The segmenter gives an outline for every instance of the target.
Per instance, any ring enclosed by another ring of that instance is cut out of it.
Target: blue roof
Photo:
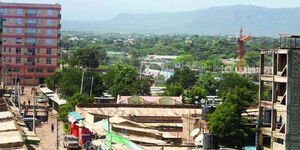
[[[73,118],[77,120],[81,120],[85,118],[77,112],[75,111],[72,112],[71,113],[70,111],[68,115]]]

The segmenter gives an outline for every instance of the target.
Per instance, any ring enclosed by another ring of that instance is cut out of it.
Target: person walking
[[[30,107],[30,100],[28,100],[28,103]]]
[[[53,134],[54,128],[54,124],[52,122],[51,126],[51,130]]]

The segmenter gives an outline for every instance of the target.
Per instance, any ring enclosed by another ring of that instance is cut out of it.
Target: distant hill
[[[157,33],[161,34],[168,33],[185,33],[211,35],[237,35],[241,26],[243,26],[246,34],[249,33],[258,36],[275,36],[281,33],[300,34],[300,7],[296,8],[267,8],[250,5],[237,5],[233,6],[225,6],[202,9],[194,11],[169,13],[139,14],[121,14],[107,21],[80,21],[62,20],[63,30],[84,31],[116,32],[127,33]]]

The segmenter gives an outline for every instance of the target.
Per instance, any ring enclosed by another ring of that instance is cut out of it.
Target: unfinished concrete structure
[[[290,35],[280,35],[280,46],[278,49],[264,50],[261,51],[261,63],[260,78],[259,101],[259,110],[258,133],[258,149],[263,150],[300,150],[300,74],[300,36]],[[272,73],[268,73],[264,72],[264,67],[272,63]],[[267,62],[268,60],[272,60],[272,62]]]

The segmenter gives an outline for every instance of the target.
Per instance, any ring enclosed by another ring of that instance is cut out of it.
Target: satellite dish
[[[202,98],[200,101],[203,105],[204,104],[206,103],[206,100]]]
[[[191,133],[192,138],[193,137],[197,135],[200,131],[200,130],[201,129],[198,128],[194,129]]]
[[[194,141],[195,141],[195,145],[203,145],[202,140],[203,142],[203,134],[200,134],[200,135],[196,137]]]

